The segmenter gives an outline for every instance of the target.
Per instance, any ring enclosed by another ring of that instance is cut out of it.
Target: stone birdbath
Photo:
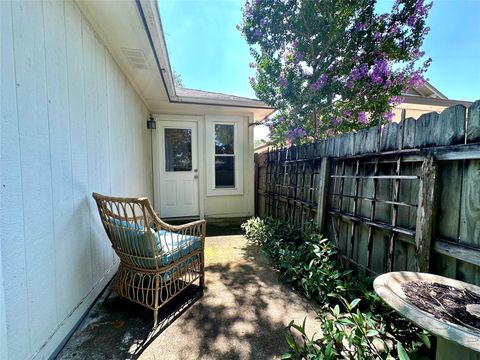
[[[420,327],[425,329],[437,337],[436,360],[452,359],[459,360],[480,360],[480,287],[434,274],[410,272],[392,272],[378,276],[374,282],[374,288],[377,294],[390,306],[402,315]]]

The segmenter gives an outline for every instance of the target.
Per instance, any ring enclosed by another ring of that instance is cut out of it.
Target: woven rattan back
[[[102,222],[113,248],[123,263],[134,268],[145,269],[158,269],[158,260],[162,251],[157,241],[154,214],[153,210],[150,203],[147,198],[129,198],[111,197],[93,193],[93,196],[96,201]]]

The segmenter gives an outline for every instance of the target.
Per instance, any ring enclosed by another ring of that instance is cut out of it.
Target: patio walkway
[[[301,324],[306,315],[308,333],[318,332],[319,328],[312,306],[297,294],[278,282],[277,274],[268,266],[268,259],[255,247],[248,244],[242,235],[207,236],[206,243],[206,287],[203,297],[198,287],[193,287],[163,309],[159,315],[163,321],[155,334],[151,334],[152,312],[120,298],[112,296],[107,304],[97,303],[57,358],[64,360],[83,359],[139,359],[152,360],[175,359],[276,359],[287,349],[283,339],[284,329],[292,319]]]

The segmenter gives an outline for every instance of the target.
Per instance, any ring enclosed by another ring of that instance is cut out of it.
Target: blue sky
[[[253,75],[253,70],[248,67],[251,57],[246,43],[235,26],[241,19],[241,10],[244,0],[158,0],[172,68],[180,74],[186,87],[250,97],[256,97],[248,81],[248,76]],[[468,100],[480,99],[480,0],[436,0],[430,13],[428,24],[432,29],[424,43],[423,49],[433,60],[427,76],[432,84],[451,99]],[[392,1],[378,0],[378,10],[386,13],[391,7]]]

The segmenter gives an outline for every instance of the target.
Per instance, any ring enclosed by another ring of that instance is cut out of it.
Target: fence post
[[[259,185],[258,182],[258,154],[256,153],[254,153],[254,216],[258,216],[258,189]]]
[[[320,177],[319,181],[318,202],[316,222],[318,225],[322,235],[325,235],[325,222],[327,207],[328,179],[329,174],[330,162],[328,157],[322,157],[321,160],[319,175]]]
[[[435,160],[432,156],[428,156],[424,161],[422,165],[420,178],[418,203],[416,225],[415,241],[416,247],[416,270],[422,272],[428,272],[430,268],[430,261],[432,242],[435,235],[435,230],[434,226],[435,218],[436,196],[436,190],[437,168]]]

